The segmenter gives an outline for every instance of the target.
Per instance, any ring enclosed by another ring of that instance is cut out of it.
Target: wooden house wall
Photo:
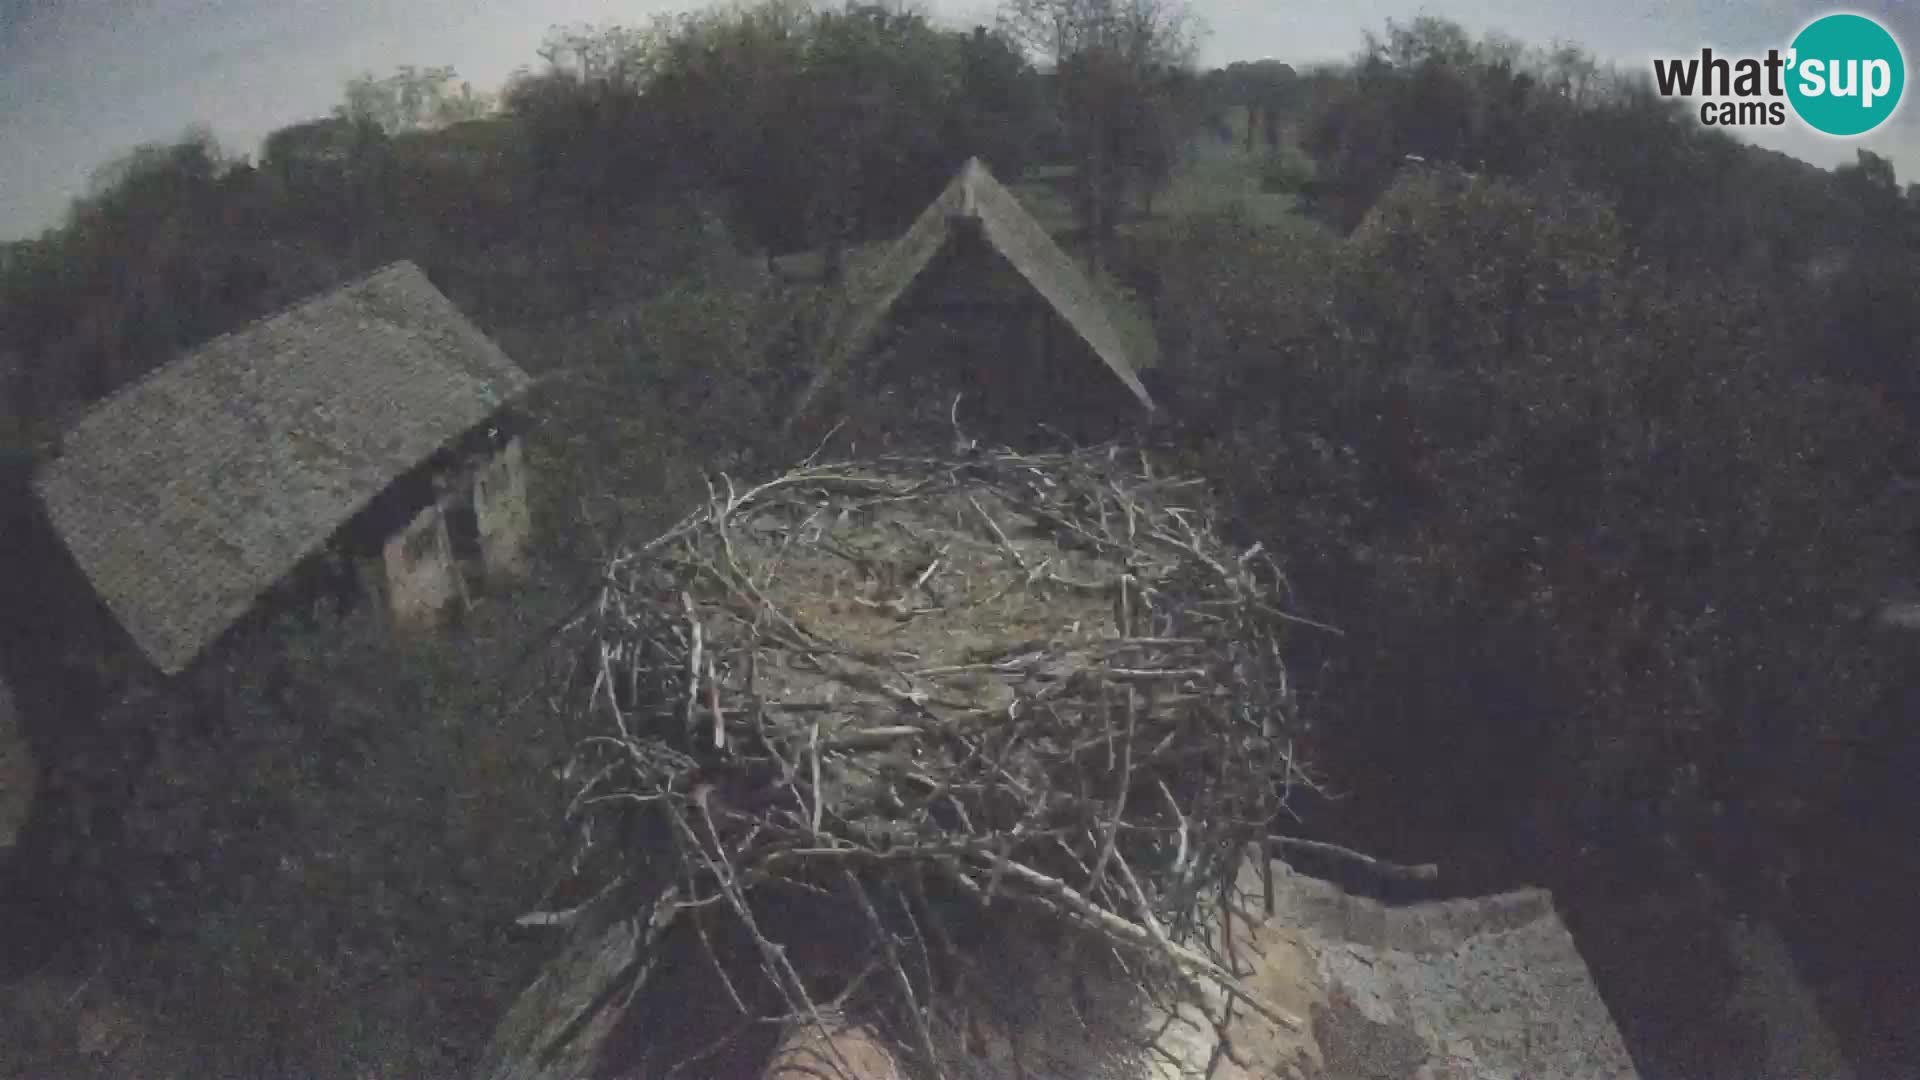
[[[382,552],[385,585],[389,609],[397,625],[405,627],[432,626],[452,602],[464,599],[464,588],[453,553],[441,507],[437,502],[423,507],[409,524],[385,542]]]
[[[517,576],[524,573],[531,528],[524,457],[521,439],[514,437],[475,470],[470,495],[475,518],[482,565],[488,576]]]

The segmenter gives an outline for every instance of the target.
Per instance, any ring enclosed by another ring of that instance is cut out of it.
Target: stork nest
[[[814,463],[744,490],[725,480],[706,506],[649,545],[611,557],[597,605],[574,628],[580,663],[569,700],[594,727],[573,767],[583,782],[570,813],[605,864],[598,874],[651,881],[633,908],[646,913],[648,936],[695,933],[742,1022],[817,1023],[834,1011],[875,1017],[930,1075],[939,1075],[938,1004],[967,969],[964,923],[1010,905],[1092,934],[1154,993],[1205,979],[1277,1024],[1299,1021],[1240,987],[1202,925],[1294,790],[1312,783],[1291,752],[1299,726],[1281,654],[1285,633],[1307,621],[1284,611],[1285,579],[1264,545],[1233,551],[1216,534],[1200,481],[1156,474],[1145,455],[1111,446],[1038,456],[968,447],[954,457]],[[650,874],[635,872],[636,851],[652,851]]]

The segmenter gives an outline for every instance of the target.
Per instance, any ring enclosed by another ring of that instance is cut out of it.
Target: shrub
[[[1272,194],[1283,193],[1298,193],[1308,189],[1315,179],[1317,171],[1312,159],[1296,147],[1288,146],[1271,154],[1262,161],[1260,171],[1260,185],[1263,192]]]
[[[1716,814],[1738,812],[1752,836],[1781,834],[1834,790],[1853,741],[1872,724],[1891,669],[1839,615],[1840,599],[1867,596],[1894,573],[1898,532],[1884,495],[1899,434],[1867,393],[1802,374],[1762,292],[1712,276],[1671,278],[1637,263],[1604,202],[1546,180],[1516,183],[1429,170],[1403,177],[1343,245],[1251,232],[1227,216],[1185,223],[1162,242],[1165,324],[1184,344],[1183,366],[1213,387],[1218,408],[1203,444],[1259,535],[1283,540],[1309,609],[1344,625],[1348,638],[1324,643],[1329,695],[1319,706],[1331,752],[1406,799],[1434,807],[1432,841],[1493,830],[1521,837],[1520,819],[1535,811],[1588,842],[1668,836],[1699,853],[1730,852]]]
[[[1257,225],[1237,206],[1160,223],[1136,235],[1120,259],[1133,267],[1129,278],[1149,281],[1163,359],[1170,376],[1192,383],[1202,398],[1193,405],[1205,412],[1209,399],[1231,394],[1236,383],[1265,374],[1279,375],[1283,356],[1291,363],[1313,364],[1335,334],[1331,301],[1339,240],[1334,234],[1304,219],[1292,218],[1283,225]]]

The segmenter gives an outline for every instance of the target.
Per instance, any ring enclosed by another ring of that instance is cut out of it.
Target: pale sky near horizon
[[[0,0],[0,239],[16,239],[55,225],[97,165],[141,143],[175,137],[195,123],[210,127],[228,151],[256,155],[260,140],[274,129],[328,112],[348,79],[366,70],[386,74],[399,64],[451,65],[479,88],[496,89],[517,66],[537,64],[536,49],[552,24],[643,20],[654,13],[704,6],[696,0],[18,0]],[[1811,18],[1839,9],[1876,17],[1904,43],[1920,43],[1920,10],[1899,0],[1872,0],[1834,7],[1809,0],[1441,0],[1301,0],[1268,4],[1189,0],[1208,27],[1201,59],[1206,66],[1270,57],[1296,64],[1351,58],[1366,32],[1425,13],[1454,18],[1476,33],[1497,31],[1538,46],[1569,40],[1626,69],[1647,70],[1651,56],[1696,54],[1701,46],[1743,55],[1783,46]],[[1859,140],[1834,140],[1799,126],[1761,130],[1754,139],[1825,167],[1852,159],[1858,146],[1892,157],[1903,181],[1920,178],[1920,109],[1905,103],[1892,121]],[[942,20],[961,25],[991,20],[992,0],[930,0],[924,5]],[[1920,45],[1907,44],[1910,62],[1920,58]]]

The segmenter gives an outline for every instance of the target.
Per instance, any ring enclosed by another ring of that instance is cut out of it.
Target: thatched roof
[[[899,298],[955,236],[955,221],[976,221],[985,240],[1038,292],[1148,411],[1156,406],[1136,375],[1146,364],[1119,329],[1106,301],[1091,280],[976,157],[969,160],[943,192],[923,212],[881,260],[850,272],[844,306],[837,315],[819,374],[801,397],[797,411],[803,411],[814,395],[869,346]]]
[[[401,262],[206,344],[99,403],[64,435],[62,455],[41,468],[34,481],[56,529],[110,609],[156,667],[176,673],[395,479],[492,414],[527,387],[530,380],[410,263]]]

